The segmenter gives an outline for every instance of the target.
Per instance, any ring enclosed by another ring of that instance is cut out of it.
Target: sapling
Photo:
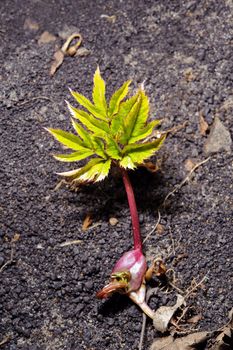
[[[108,176],[111,166],[116,166],[120,169],[128,199],[132,223],[134,247],[120,258],[113,268],[110,282],[102,290],[97,293],[97,298],[106,298],[116,291],[128,295],[149,317],[153,318],[153,312],[145,302],[145,280],[153,271],[153,267],[147,271],[147,264],[142,249],[142,242],[137,209],[133,189],[127,171],[135,169],[153,155],[163,144],[165,136],[155,132],[155,127],[159,124],[159,120],[148,121],[149,115],[149,101],[142,85],[133,96],[127,98],[131,81],[127,81],[115,92],[107,103],[105,95],[105,83],[101,75],[98,67],[93,78],[94,83],[92,96],[93,103],[81,94],[71,90],[72,97],[85,109],[78,109],[67,102],[68,107],[72,116],[71,122],[76,134],[58,129],[47,129],[57,140],[67,148],[72,149],[71,153],[53,155],[57,160],[65,162],[76,162],[89,158],[84,166],[60,173],[72,186],[100,181]]]

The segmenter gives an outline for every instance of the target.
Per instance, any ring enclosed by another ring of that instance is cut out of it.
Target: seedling
[[[155,128],[159,123],[158,119],[148,123],[149,107],[149,101],[142,85],[133,96],[126,99],[131,81],[127,81],[115,92],[107,103],[105,95],[105,83],[101,76],[99,67],[94,74],[93,103],[81,94],[71,90],[72,97],[86,110],[76,108],[67,102],[67,104],[72,116],[72,125],[76,134],[58,129],[47,129],[57,140],[72,151],[71,153],[53,155],[57,160],[65,162],[76,162],[89,158],[88,162],[82,167],[58,174],[65,177],[67,181],[74,185],[101,181],[108,175],[112,164],[120,169],[128,199],[132,222],[134,249],[125,253],[116,264],[113,269],[110,283],[97,293],[97,298],[104,298],[116,291],[127,295],[142,308],[148,316],[153,317],[153,311],[145,304],[145,278],[147,267],[146,260],[142,251],[142,242],[137,209],[133,189],[127,171],[131,169],[135,169],[154,154],[163,144],[165,137],[155,133]]]

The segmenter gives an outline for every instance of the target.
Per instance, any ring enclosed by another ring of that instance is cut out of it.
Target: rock
[[[118,221],[118,219],[113,217],[112,216],[109,220],[110,225],[113,226],[117,225]]]
[[[204,151],[207,155],[208,154],[219,152],[224,150],[225,151],[230,152],[231,150],[231,146],[232,142],[230,133],[226,127],[223,124],[218,117],[215,117],[213,125],[211,127],[210,133],[204,145]]]

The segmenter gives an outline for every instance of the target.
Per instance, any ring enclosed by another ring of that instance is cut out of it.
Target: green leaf
[[[160,124],[160,122],[159,120],[155,120],[145,126],[145,127],[138,131],[136,136],[131,136],[131,137],[128,143],[131,144],[144,139],[151,135],[156,125]]]
[[[136,166],[129,155],[127,155],[123,157],[119,164],[120,164],[120,166],[126,169],[132,169],[132,170],[136,168]]]
[[[118,145],[116,141],[113,138],[109,137],[108,137],[106,141],[106,152],[112,159],[119,160],[122,158],[121,154],[121,150]]]
[[[141,97],[141,101],[139,111],[132,130],[131,137],[135,137],[139,134],[141,130],[145,125],[147,121],[149,112],[149,102],[148,98],[143,90],[139,90],[139,93]]]
[[[45,129],[50,132],[54,137],[56,139],[65,146],[72,149],[77,151],[84,150],[86,149],[83,143],[79,137],[71,133],[58,129],[47,128],[49,129]]]
[[[106,117],[103,119],[107,119],[107,105],[105,95],[105,83],[101,76],[100,71],[98,66],[97,69],[94,75],[93,84],[94,82],[93,91],[93,99],[94,103],[98,110],[102,112],[103,117]]]
[[[123,126],[123,122],[125,118],[126,118],[133,106],[136,102],[138,97],[138,93],[127,100],[121,103],[120,105],[119,112],[113,117],[111,125],[111,131],[112,135],[117,137],[118,139],[119,135],[120,135],[124,133]]]
[[[103,141],[98,137],[93,137],[92,139],[93,147],[93,151],[99,156],[105,159],[107,159],[107,156],[105,152],[104,145]]]
[[[120,104],[125,97],[127,96],[128,92],[128,88],[131,83],[130,79],[129,81],[127,81],[113,94],[110,100],[108,113],[110,118],[112,118],[112,116],[118,113],[120,106]]]
[[[139,93],[135,102],[132,106],[126,117],[123,121],[123,125],[124,133],[121,138],[121,142],[124,144],[127,144],[131,137],[133,132],[138,118],[142,100],[141,95],[140,93]]]
[[[91,103],[91,101],[86,98],[86,97],[79,93],[74,91],[70,90],[72,95],[80,105],[81,105],[85,108],[93,115],[97,118],[98,118],[102,120],[106,120],[105,114],[104,116],[101,111],[96,106]]]
[[[62,154],[54,155],[54,158],[60,161],[65,162],[74,162],[79,161],[93,155],[93,151],[91,150],[85,150],[87,151],[79,152],[79,151],[71,153],[72,154]]]
[[[93,147],[91,140],[91,136],[89,134],[83,127],[73,120],[72,119],[72,124],[74,128],[78,135],[82,138],[83,142],[84,145],[88,148],[92,149]]]
[[[78,180],[80,176],[87,172],[88,171],[95,165],[101,162],[103,162],[103,159],[97,158],[93,158],[95,159],[92,159],[84,166],[80,168],[65,172],[59,173],[57,174],[66,177],[67,177],[71,180]]]
[[[86,112],[78,109],[74,107],[67,102],[67,103],[69,110],[73,117],[77,119],[85,126],[91,131],[95,134],[99,136],[103,135],[110,132],[110,129],[108,125],[105,121],[101,121],[90,115]]]
[[[166,136],[163,136],[158,139],[152,142],[145,143],[139,144],[133,144],[125,146],[122,152],[124,156],[129,156],[134,163],[139,164],[143,162],[146,159],[152,156],[155,152],[159,150],[164,141]]]
[[[109,159],[105,161],[99,158],[95,158],[95,159],[90,160],[84,167],[74,170],[67,172],[65,172],[58,174],[69,178],[71,179],[69,180],[80,183],[85,183],[93,181],[96,182],[103,180],[108,174],[111,166],[111,160]]]

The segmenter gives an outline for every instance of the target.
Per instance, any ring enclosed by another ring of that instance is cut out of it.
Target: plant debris
[[[74,56],[76,53],[82,42],[82,37],[80,33],[75,33],[71,35],[67,38],[61,49],[59,49],[55,52],[53,57],[53,61],[51,65],[50,72],[50,76],[53,76],[62,64],[64,60],[65,55],[70,56]],[[77,39],[77,42],[73,45],[71,47],[71,44],[74,39]]]
[[[85,231],[90,227],[93,221],[93,220],[90,213],[88,213],[85,218],[82,225],[82,230]]]
[[[167,331],[169,323],[174,314],[177,310],[177,309],[181,307],[181,305],[185,304],[185,299],[182,295],[178,294],[177,295],[177,301],[175,305],[173,306],[162,306],[158,308],[155,312],[155,314],[153,320],[153,324],[156,329],[157,330],[163,333],[166,331]]]
[[[104,18],[110,23],[114,24],[116,21],[116,15],[108,16],[110,15],[103,14],[99,17]]]
[[[55,36],[47,31],[44,31],[41,35],[38,40],[38,44],[40,45],[49,43],[55,41],[57,39],[56,36]]]
[[[23,29],[24,27],[24,30],[38,31],[39,29],[39,25],[35,20],[28,18],[24,21]]]
[[[178,338],[176,339],[172,336],[165,337],[155,340],[151,346],[150,350],[185,350],[204,349],[201,345],[205,346],[205,344],[209,337],[209,332],[197,332],[188,335],[184,337]]]
[[[213,346],[212,348],[211,346],[211,350],[229,350],[233,348],[233,307],[229,313],[229,321],[221,330],[221,332],[217,337]]]
[[[209,126],[207,122],[206,122],[202,113],[200,113],[199,116],[199,131],[202,136],[206,136],[208,129],[209,131]]]

